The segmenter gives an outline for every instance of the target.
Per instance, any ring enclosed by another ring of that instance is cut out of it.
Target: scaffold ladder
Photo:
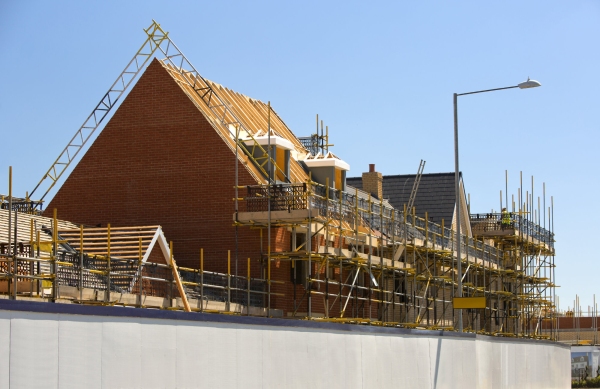
[[[422,160],[421,159],[420,163],[417,174],[416,174],[415,178],[411,192],[407,206],[408,212],[411,212],[412,208],[413,208],[415,199],[417,194],[420,183],[420,182],[426,161]]]

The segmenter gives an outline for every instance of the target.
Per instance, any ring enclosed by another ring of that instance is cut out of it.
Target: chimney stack
[[[375,164],[369,164],[369,172],[362,173],[362,189],[367,192],[374,196],[378,199],[382,199],[383,195],[383,178],[381,173],[375,171]]]

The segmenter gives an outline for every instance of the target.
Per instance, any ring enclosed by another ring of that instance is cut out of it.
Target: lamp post
[[[455,188],[456,210],[456,227],[457,257],[458,294],[457,298],[463,296],[462,276],[461,249],[461,203],[459,177],[459,161],[458,138],[458,126],[457,103],[458,96],[468,95],[489,92],[515,88],[526,89],[542,86],[539,82],[528,78],[528,80],[515,86],[483,90],[458,94],[456,93],[453,94],[454,113],[454,141],[455,163]],[[458,309],[458,329],[461,333],[463,329],[462,310]]]

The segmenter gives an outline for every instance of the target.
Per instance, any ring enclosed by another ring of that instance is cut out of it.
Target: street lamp
[[[463,293],[462,280],[461,247],[461,216],[459,174],[459,162],[458,139],[458,126],[457,103],[458,96],[461,96],[494,91],[517,88],[524,89],[534,88],[542,85],[539,82],[528,78],[528,80],[515,86],[491,89],[457,94],[458,93],[453,93],[454,113],[454,140],[455,162],[455,187],[456,209],[456,227],[457,257],[458,291],[458,297],[462,297]],[[458,309],[458,329],[461,333],[463,330],[462,309]]]

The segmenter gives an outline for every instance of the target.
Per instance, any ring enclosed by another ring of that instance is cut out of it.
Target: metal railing
[[[312,136],[308,137],[299,137],[298,139],[304,148],[306,149],[314,156],[318,154],[321,147],[319,145],[319,139],[318,135],[314,134]]]
[[[307,208],[306,194],[307,194],[307,184],[278,184],[274,185],[254,186],[247,186],[246,211],[251,212],[257,212],[266,211],[269,207],[269,198],[271,211],[279,211],[283,210],[287,211],[305,209]]]
[[[137,295],[141,298],[154,297],[173,299],[179,296],[171,267],[165,264],[147,262],[143,263],[136,259],[127,259],[111,257],[109,262],[106,256],[92,256],[75,251],[59,250],[55,256],[45,252],[41,255],[33,245],[19,243],[10,247],[6,244],[0,245],[0,280],[11,283],[19,282],[18,295],[50,297],[54,300],[63,297],[60,288],[64,286],[101,292],[109,290],[113,293]],[[178,267],[187,298],[202,301],[204,308],[209,300],[245,306],[264,307],[267,281],[263,279],[255,278],[237,277],[233,275]],[[110,304],[114,296],[99,298]],[[13,297],[15,289],[11,286],[8,293]]]
[[[379,231],[387,240],[397,240],[401,241],[419,239],[431,246],[449,250],[455,250],[456,233],[451,229],[429,221],[412,214],[399,211],[377,200],[332,188],[328,189],[323,185],[314,182],[310,184],[284,184],[247,186],[247,195],[242,202],[246,207],[246,211],[257,212],[266,212],[271,201],[271,211],[280,210],[286,210],[307,209],[309,204],[312,209],[317,209],[320,217],[344,221],[352,228],[359,226],[367,227],[375,231]],[[461,251],[468,258],[475,258],[499,265],[504,255],[503,251],[493,246],[488,245],[473,238],[463,235],[461,239]]]
[[[472,228],[475,232],[480,232],[485,234],[503,230],[512,229],[546,244],[553,249],[554,245],[554,233],[518,214],[514,213],[509,213],[503,224],[503,213],[486,213],[484,214],[471,214],[470,217]]]
[[[12,211],[29,214],[41,215],[42,211],[43,201],[37,201],[26,199],[13,197],[12,202]],[[10,205],[9,206],[8,196],[0,195],[0,209],[9,209]]]

